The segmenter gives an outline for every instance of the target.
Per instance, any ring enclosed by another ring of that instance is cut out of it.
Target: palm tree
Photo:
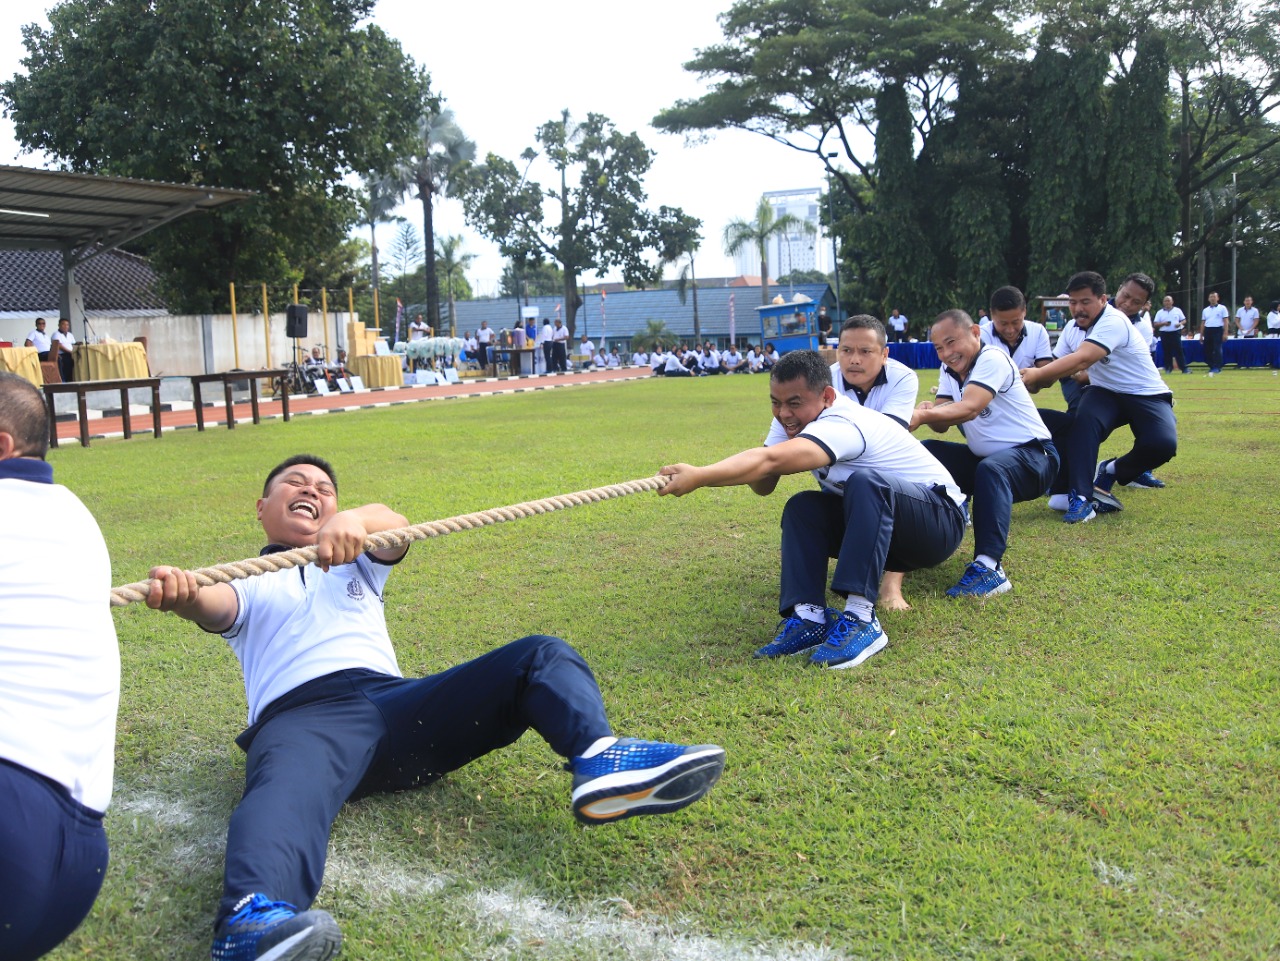
[[[693,252],[691,250],[688,254],[688,261],[682,265],[677,281],[676,289],[679,300],[682,306],[686,303],[686,292],[691,288],[693,303],[693,336],[695,342],[701,343],[701,335],[697,296],[698,289],[694,264]]]
[[[399,217],[392,215],[392,211],[398,205],[401,194],[386,177],[369,174],[364,177],[364,188],[359,196],[360,212],[360,223],[369,227],[371,233],[372,285],[374,293],[375,313],[374,326],[379,324],[378,311],[379,269],[378,248],[376,238],[376,228],[379,224],[400,221]]]
[[[723,236],[724,248],[727,255],[735,256],[750,245],[757,246],[761,262],[761,293],[763,305],[768,305],[769,274],[767,256],[767,246],[770,239],[796,230],[812,235],[816,232],[814,226],[804,219],[788,213],[776,216],[773,208],[763,194],[758,204],[754,219],[750,221],[737,219],[726,225]]]
[[[638,331],[631,339],[632,348],[651,351],[660,344],[667,345],[674,345],[677,341],[676,335],[666,327],[664,320],[646,320],[646,328],[642,331]]]
[[[460,236],[446,235],[438,241],[438,248],[436,254],[440,271],[446,279],[448,291],[449,315],[449,337],[456,337],[456,315],[454,297],[454,278],[462,278],[467,267],[476,259],[476,255],[459,251],[464,239]]]
[[[476,144],[464,136],[451,110],[441,108],[437,98],[428,96],[420,119],[416,152],[397,166],[390,178],[399,196],[412,195],[421,201],[423,209],[423,233],[425,256],[426,301],[429,325],[440,331],[439,285],[435,267],[436,247],[433,225],[433,205],[436,198],[444,196],[460,171],[475,158]]]

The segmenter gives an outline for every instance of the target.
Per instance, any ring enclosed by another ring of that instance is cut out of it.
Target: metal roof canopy
[[[156,228],[196,210],[205,210],[244,200],[254,195],[253,191],[182,185],[151,181],[0,165],[0,249],[62,249],[68,270],[101,252],[122,245]]]

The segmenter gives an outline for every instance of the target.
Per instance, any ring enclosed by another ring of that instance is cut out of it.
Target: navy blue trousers
[[[1220,370],[1223,365],[1223,341],[1226,327],[1202,327],[1203,356],[1211,370]]]
[[[108,862],[108,846],[101,815],[76,802],[63,787],[23,767],[0,760],[0,957],[6,961],[30,961],[47,953],[69,936],[88,914],[103,883]]]
[[[962,490],[973,498],[971,509],[974,531],[975,555],[987,555],[999,562],[1006,551],[1013,503],[1036,499],[1046,492],[1058,471],[1059,458],[1053,442],[1025,444],[983,457],[974,454],[967,444],[930,439],[923,441],[924,446],[944,465]]]
[[[780,613],[785,615],[800,603],[824,606],[828,558],[838,559],[830,587],[838,594],[863,596],[874,602],[878,597],[879,583],[884,571],[909,571],[937,565],[952,555],[960,543],[966,526],[963,511],[944,491],[869,469],[850,474],[842,495],[818,491],[804,491],[791,497],[783,511]]]
[[[1137,396],[1118,393],[1092,384],[1084,391],[1070,431],[1067,454],[1069,488],[1084,496],[1092,490],[1100,445],[1119,427],[1129,424],[1134,436],[1134,444],[1130,451],[1116,460],[1116,483],[1125,484],[1148,471],[1156,469],[1173,458],[1177,450],[1177,433],[1171,394]]]
[[[536,635],[521,639],[447,671],[421,679],[394,678],[364,670],[342,671],[308,682],[273,702],[236,741],[247,753],[244,795],[229,823],[223,893],[214,926],[227,916],[242,897],[254,892],[307,909],[321,887],[331,825],[342,805],[351,797],[421,787],[489,752],[512,743],[531,727],[565,758],[579,754],[610,731],[599,689],[587,664],[573,648],[558,638]]]
[[[1037,408],[1040,417],[1046,428],[1050,431],[1052,441],[1059,456],[1059,462],[1057,470],[1048,489],[1049,494],[1067,494],[1069,490],[1068,465],[1067,454],[1071,428],[1074,423],[1074,410],[1065,411]]]

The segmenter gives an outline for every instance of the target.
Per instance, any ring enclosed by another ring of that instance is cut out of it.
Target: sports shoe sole
[[[1095,488],[1092,495],[1095,511],[1102,514],[1119,512],[1123,510],[1123,506],[1120,501],[1107,491]]]
[[[615,821],[638,815],[659,814],[680,810],[702,797],[719,779],[724,766],[725,751],[717,747],[709,747],[695,753],[682,755],[659,767],[647,770],[644,780],[635,780],[637,772],[614,772],[589,781],[574,791],[572,800],[575,819],[584,824],[591,825]]]
[[[255,961],[328,961],[339,954],[342,942],[341,932],[333,918],[324,911],[306,912],[302,915],[315,915],[313,923],[289,936],[259,956]]]
[[[882,632],[880,636],[863,650],[853,659],[837,663],[821,662],[821,666],[834,670],[838,670],[857,666],[886,647],[888,642],[887,634]]]

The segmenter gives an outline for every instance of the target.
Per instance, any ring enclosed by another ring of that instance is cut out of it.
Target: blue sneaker
[[[614,821],[638,815],[667,813],[681,809],[705,795],[719,778],[724,766],[725,750],[717,745],[688,746],[627,738],[621,738],[608,748],[589,758],[574,757],[565,767],[573,773],[572,805],[575,818],[583,824],[591,825]]]
[[[854,667],[881,650],[887,645],[888,639],[874,614],[870,622],[858,620],[852,613],[847,611],[841,613],[830,631],[826,642],[810,656],[811,663],[835,669]]]
[[[294,906],[285,902],[274,902],[259,894],[250,894],[240,901],[232,915],[217,928],[211,951],[212,961],[325,961],[338,955],[342,940],[341,932],[333,918],[326,912],[317,910],[298,912]]]
[[[1071,524],[1088,522],[1096,516],[1093,503],[1077,494],[1074,490],[1068,494],[1068,507],[1063,517],[1064,522]]]
[[[1100,490],[1109,494],[1116,478],[1114,473],[1109,472],[1107,468],[1115,463],[1114,458],[1102,462],[1099,466],[1094,481],[1095,490]]]
[[[816,622],[805,620],[793,614],[780,621],[776,635],[772,641],[753,653],[756,659],[771,658],[794,655],[821,645],[827,638],[829,626],[835,619],[835,612],[828,608],[824,622]]]
[[[1154,476],[1151,471],[1147,471],[1129,482],[1125,486],[1133,488],[1162,489],[1166,487],[1165,483]]]
[[[958,583],[946,591],[947,596],[954,598],[961,597],[985,597],[997,595],[1010,590],[1012,586],[1001,566],[993,570],[976,560],[969,564]]]

